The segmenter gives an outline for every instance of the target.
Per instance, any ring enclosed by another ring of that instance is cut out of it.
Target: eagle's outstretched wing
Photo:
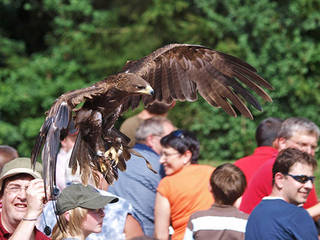
[[[123,71],[137,74],[150,83],[156,93],[152,97],[146,96],[132,96],[126,104],[124,110],[130,107],[134,108],[139,104],[139,100],[143,98],[144,103],[148,104],[155,100],[171,103],[173,100],[184,101],[195,101],[197,98],[197,90],[207,102],[213,106],[222,108],[229,114],[233,116],[237,115],[231,103],[245,116],[252,119],[252,115],[245,103],[246,101],[257,109],[262,110],[261,106],[255,98],[244,86],[246,86],[267,101],[272,101],[270,97],[262,88],[273,89],[271,85],[256,73],[255,68],[243,61],[235,57],[211,49],[203,46],[184,44],[170,44],[157,50],[145,57],[135,61],[130,61],[124,66]]]
[[[128,139],[113,127],[120,114],[130,108],[138,107],[141,98],[146,105],[156,100],[162,102],[170,103],[174,100],[183,101],[196,101],[198,92],[212,106],[223,108],[230,115],[237,116],[233,106],[249,119],[253,117],[246,105],[246,101],[261,111],[261,106],[249,90],[251,89],[267,101],[271,101],[269,95],[262,88],[272,89],[271,85],[256,73],[253,67],[237,58],[199,45],[177,44],[171,44],[157,50],[145,57],[135,61],[128,62],[120,73],[112,75],[90,87],[69,92],[59,97],[50,109],[40,132],[33,150],[31,158],[34,164],[42,148],[42,157],[45,182],[48,178],[51,194],[55,190],[56,160],[59,148],[61,132],[66,130],[73,120],[79,133],[71,159],[71,165],[75,168],[80,167],[80,174],[88,175],[92,169],[100,171],[110,184],[117,176],[117,169],[125,170],[125,161],[129,159],[132,152],[127,148]],[[84,103],[81,107],[76,108],[79,103]],[[154,95],[150,95],[154,89]]]

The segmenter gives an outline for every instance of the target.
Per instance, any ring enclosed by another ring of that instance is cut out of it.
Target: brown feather
[[[34,164],[42,148],[42,157],[45,179],[52,193],[56,186],[55,171],[56,159],[59,147],[61,133],[67,130],[73,120],[79,132],[70,162],[74,174],[79,169],[83,181],[87,182],[93,170],[99,170],[110,185],[118,176],[118,170],[126,170],[126,160],[133,154],[145,158],[140,154],[128,148],[128,137],[115,130],[114,125],[120,115],[127,110],[136,108],[142,100],[145,105],[158,101],[169,103],[175,100],[186,101],[196,101],[198,92],[212,106],[223,108],[230,115],[237,116],[235,108],[248,118],[253,118],[247,104],[261,110],[259,103],[249,91],[255,92],[267,101],[271,101],[270,97],[263,88],[272,89],[271,85],[259,75],[251,65],[237,58],[200,45],[178,44],[171,44],[156,50],[147,56],[134,61],[128,61],[121,72],[110,76],[99,82],[89,87],[68,92],[62,95],[57,99],[48,112],[45,122],[41,128],[32,153],[32,163]],[[150,163],[145,159],[147,166],[152,170]],[[153,87],[154,93],[152,97],[150,94]]]

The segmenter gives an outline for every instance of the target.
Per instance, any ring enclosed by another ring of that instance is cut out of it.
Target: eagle
[[[169,44],[140,59],[127,62],[119,73],[112,75],[88,87],[71,91],[64,94],[57,98],[47,113],[46,118],[42,126],[31,154],[31,161],[34,166],[41,152],[45,185],[49,185],[51,196],[56,195],[56,162],[61,136],[73,123],[77,129],[78,133],[69,164],[72,168],[73,174],[78,168],[84,180],[88,179],[93,171],[100,171],[110,185],[118,176],[118,170],[124,171],[126,167],[126,161],[130,159],[131,154],[141,155],[128,147],[130,139],[113,126],[121,114],[130,109],[135,109],[142,102],[146,106],[156,101],[170,104],[174,101],[196,101],[199,93],[211,106],[221,108],[230,115],[236,117],[236,109],[247,118],[254,119],[246,104],[263,111],[259,103],[249,90],[254,92],[265,100],[271,102],[271,98],[263,88],[273,90],[272,86],[258,74],[255,68],[236,57],[200,45],[182,44]],[[147,166],[152,169],[150,163],[145,159]]]

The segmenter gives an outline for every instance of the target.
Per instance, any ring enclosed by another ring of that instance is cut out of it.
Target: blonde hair
[[[82,235],[82,223],[86,216],[89,210],[79,207],[69,210],[69,221],[67,221],[66,217],[62,214],[58,216],[59,220],[60,224],[61,223],[62,228],[61,230],[56,222],[56,224],[53,229],[52,235],[52,239],[59,240],[72,236],[75,236]]]

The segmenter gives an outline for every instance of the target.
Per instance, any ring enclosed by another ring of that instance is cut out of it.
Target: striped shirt
[[[248,215],[240,211],[236,208],[232,206],[223,205],[223,206],[214,204],[209,210],[199,211],[191,215],[190,220],[189,218],[188,226],[185,233],[184,240],[207,240],[211,239],[228,240],[237,240],[244,239],[244,235],[246,227]]]

